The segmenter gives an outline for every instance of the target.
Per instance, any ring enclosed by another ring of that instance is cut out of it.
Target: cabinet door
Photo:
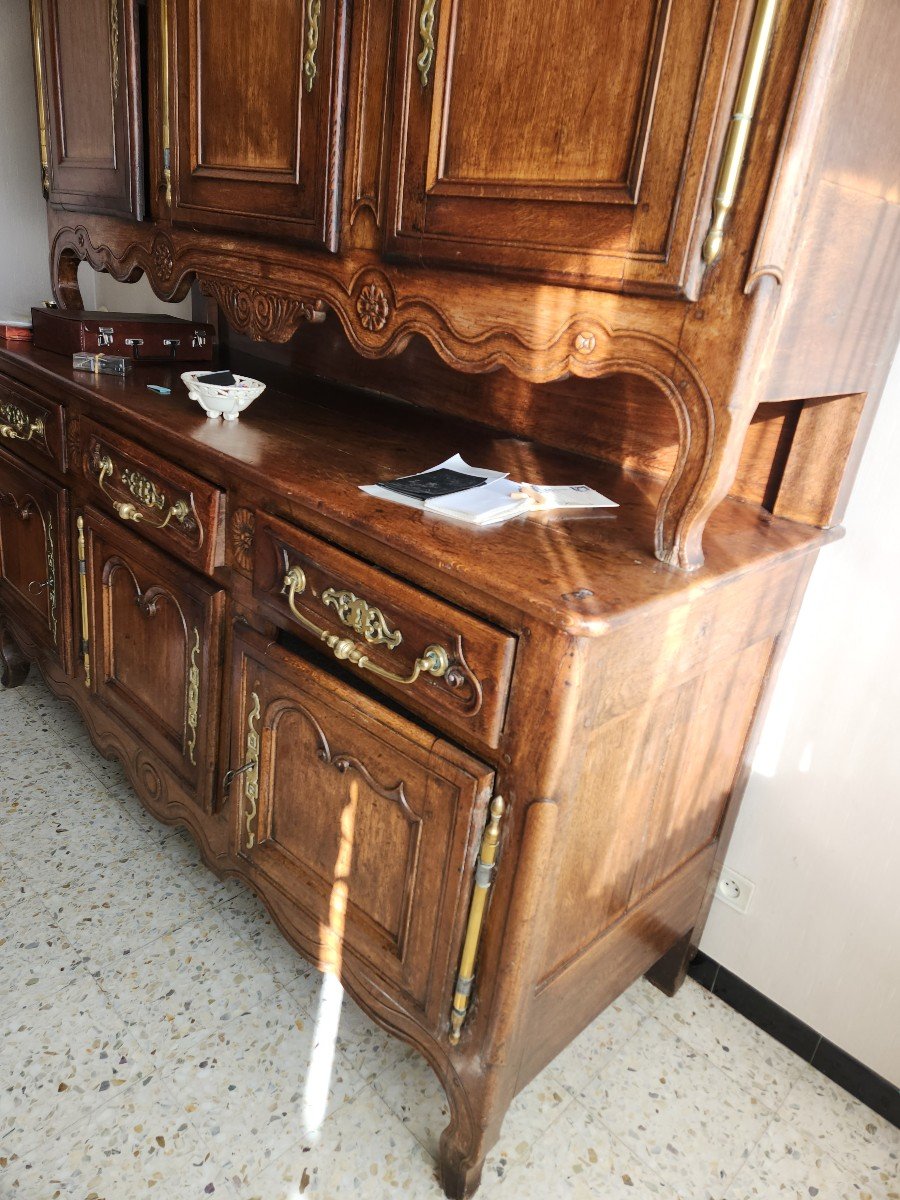
[[[71,664],[70,581],[67,528],[68,510],[66,492],[38,473],[0,453],[0,599],[13,615],[19,617],[37,642],[54,651],[67,671]]]
[[[136,0],[39,0],[32,11],[40,20],[38,52],[44,78],[49,139],[49,200],[66,208],[142,217],[141,94]]]
[[[473,861],[493,777],[488,767],[301,660],[249,633],[236,637],[232,766],[248,764],[241,778],[241,796],[235,812],[237,853],[248,865],[255,884],[265,893],[271,883],[301,911],[323,965],[341,966],[341,955],[351,951],[423,1011],[447,1014],[449,986],[472,880]]]
[[[142,740],[178,773],[205,809],[210,809],[216,761],[216,736],[219,707],[223,593],[138,538],[111,525],[100,514],[88,509],[83,519],[89,592],[89,649],[92,687],[99,701],[136,730]]]
[[[332,249],[336,248],[338,202],[335,159],[339,149],[343,82],[345,0],[176,0],[175,99],[177,114],[173,218],[196,225],[240,230],[292,239]]]
[[[735,9],[735,0],[570,0],[562,4],[515,0],[487,4],[480,0],[403,0],[405,23],[397,77],[389,250],[405,257],[512,271],[538,278],[588,282],[601,287],[678,291],[682,285],[699,184]]]

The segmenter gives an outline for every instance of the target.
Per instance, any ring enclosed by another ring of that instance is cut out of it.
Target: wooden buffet
[[[673,993],[699,940],[769,689],[819,548],[835,534],[897,337],[898,217],[890,84],[900,25],[890,0],[499,4],[323,0],[32,0],[53,287],[60,305],[79,308],[78,262],[180,299],[194,284],[197,312],[218,321],[221,359],[270,385],[235,425],[205,420],[169,366],[139,366],[124,380],[75,372],[61,355],[0,341],[0,630],[7,687],[36,662],[54,691],[77,705],[99,750],[122,761],[139,796],[156,817],[190,829],[211,869],[246,880],[299,951],[339,978],[369,1014],[422,1052],[442,1080],[452,1109],[439,1164],[448,1197],[471,1195],[513,1096],[640,974]],[[533,482],[587,482],[620,503],[612,512],[526,517],[477,531],[363,495],[357,485],[422,469],[453,453]]]

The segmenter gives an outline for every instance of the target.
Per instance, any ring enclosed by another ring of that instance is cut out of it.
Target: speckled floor
[[[447,1114],[440,1089],[423,1061],[380,1031],[286,946],[255,899],[236,883],[220,883],[203,867],[188,837],[160,826],[142,811],[118,768],[96,755],[77,717],[33,676],[21,690],[0,693],[0,1199],[5,1200],[130,1200],[151,1195],[163,1200],[298,1200],[304,1198],[439,1200],[433,1156]],[[900,1133],[691,981],[672,1002],[640,982],[609,1009],[516,1100],[484,1173],[483,1200],[589,1200],[775,1200],[898,1200]]]

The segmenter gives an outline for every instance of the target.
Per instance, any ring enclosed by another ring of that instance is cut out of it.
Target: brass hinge
[[[501,796],[495,796],[490,807],[490,817],[482,838],[464,944],[462,952],[450,1019],[449,1041],[455,1046],[459,1041],[462,1027],[469,1008],[474,982],[474,969],[482,931],[488,898],[492,884],[499,842],[500,824],[504,810],[504,802]]]
[[[171,208],[172,200],[171,165],[170,104],[169,33],[168,0],[160,0],[160,73],[162,141],[163,175],[165,187],[165,201],[167,206]]]
[[[81,622],[82,632],[80,648],[84,669],[86,687],[91,688],[90,648],[88,612],[86,553],[83,516],[78,516],[76,523],[77,529],[77,548],[79,581],[81,605]]]

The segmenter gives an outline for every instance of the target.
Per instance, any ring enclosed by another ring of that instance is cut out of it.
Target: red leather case
[[[129,358],[136,362],[207,362],[212,360],[215,333],[211,325],[160,315],[99,312],[38,308],[32,308],[34,347],[69,356],[79,352],[101,353]]]

